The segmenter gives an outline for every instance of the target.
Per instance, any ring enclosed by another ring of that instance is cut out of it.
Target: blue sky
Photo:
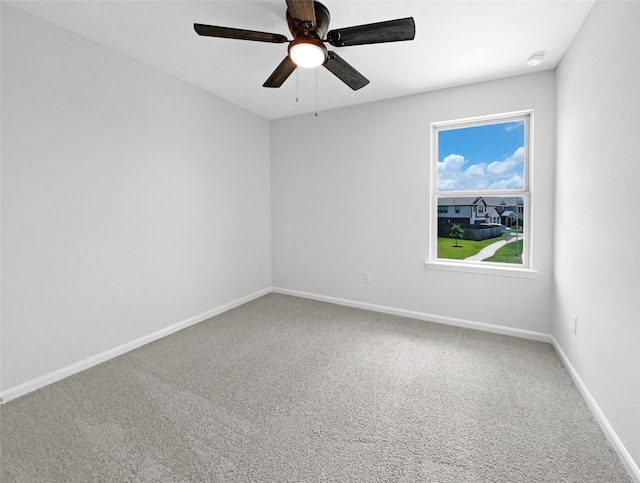
[[[443,191],[473,189],[518,189],[523,187],[523,167],[524,125],[522,121],[502,123],[438,131],[438,190]]]

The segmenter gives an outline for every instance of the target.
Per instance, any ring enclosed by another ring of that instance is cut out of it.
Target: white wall
[[[636,464],[640,464],[640,225],[638,215],[640,204],[640,134],[638,130],[640,115],[640,1],[627,2],[597,2],[557,69],[557,161],[555,245],[554,335]],[[578,316],[577,334],[572,333],[571,313]]]
[[[7,389],[271,286],[271,260],[276,287],[544,333],[553,333],[632,457],[640,462],[640,228],[632,218],[610,230],[584,230],[640,206],[637,121],[639,117],[639,2],[598,2],[556,72],[548,72],[500,80],[321,113],[269,122],[133,61],[3,4],[2,9],[2,209],[1,392]],[[533,279],[427,270],[429,126],[431,122],[531,108],[535,109],[533,203],[535,220],[534,267],[540,273]],[[570,313],[579,315],[578,334],[570,332]],[[373,284],[363,284],[363,271],[373,272]]]
[[[135,339],[206,312],[271,286],[270,259],[270,124],[266,120],[14,8],[2,4],[2,375],[0,387],[3,391]]]
[[[274,287],[454,318],[546,333],[550,332],[550,282],[552,277],[553,179],[555,147],[555,84],[554,71],[533,74],[319,113],[318,117],[310,115],[272,121],[272,243]],[[430,270],[425,267],[428,243],[430,122],[441,121],[521,110],[534,108],[534,167],[532,203],[535,220],[533,239],[534,267],[540,274],[534,279]],[[373,284],[363,284],[364,271],[372,272]]]

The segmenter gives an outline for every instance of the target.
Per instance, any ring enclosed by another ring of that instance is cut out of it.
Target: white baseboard
[[[632,477],[638,483],[640,483],[640,470],[638,466],[631,456],[602,411],[568,358],[555,338],[556,337],[550,336],[552,344],[559,356],[601,427],[603,431]]]
[[[0,392],[0,405],[75,374],[109,360],[164,337],[232,309],[271,292],[271,288],[267,288],[254,293],[195,316],[108,350],[47,374]]]
[[[556,340],[552,335],[455,318],[424,313],[368,303],[275,287],[261,290],[206,312],[111,349],[40,377],[0,392],[0,405],[118,356],[246,303],[272,292],[357,308],[449,325],[544,342],[552,344],[603,430],[605,434],[635,481],[640,483],[640,470],[593,397]]]
[[[327,302],[335,304],[395,315],[447,325],[466,328],[527,339],[551,343],[551,336],[543,333],[489,324],[450,317],[442,316],[367,303],[298,291],[274,287],[272,292],[293,296]]]
[[[522,338],[550,343],[556,351],[604,432],[625,466],[636,483],[640,483],[640,470],[602,411],[556,340],[552,335],[537,332],[494,325],[461,319],[435,315],[350,300],[274,287],[273,292],[363,309],[449,325]]]

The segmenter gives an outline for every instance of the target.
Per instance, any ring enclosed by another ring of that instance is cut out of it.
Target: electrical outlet
[[[372,281],[371,272],[364,272],[364,283],[372,283]]]
[[[574,335],[577,335],[577,329],[578,319],[576,315],[571,313],[572,325]]]

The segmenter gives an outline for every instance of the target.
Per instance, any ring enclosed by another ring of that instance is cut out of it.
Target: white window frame
[[[437,122],[431,123],[430,130],[431,144],[430,175],[429,239],[428,246],[428,257],[425,263],[428,269],[444,270],[524,277],[535,277],[537,272],[533,269],[533,256],[532,251],[533,237],[532,182],[534,119],[533,109],[500,114]],[[522,197],[524,201],[524,218],[523,229],[526,236],[523,246],[522,264],[514,264],[491,262],[478,262],[448,259],[437,258],[438,210],[438,196],[456,197],[497,196]],[[516,190],[474,190],[438,191],[438,131],[509,122],[523,121],[525,130],[524,149],[523,188]]]

